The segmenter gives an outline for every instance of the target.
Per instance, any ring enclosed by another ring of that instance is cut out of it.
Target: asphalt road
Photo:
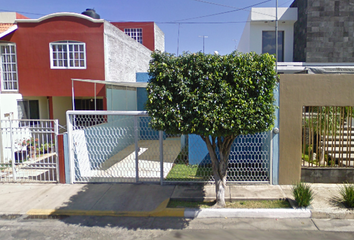
[[[0,239],[28,239],[114,239],[193,239],[221,239],[223,240],[232,239],[319,239],[323,240],[330,239],[354,239],[354,219],[248,219],[238,218],[228,219],[220,218],[198,219],[170,218],[142,218],[120,217],[63,217],[56,219],[27,218],[22,216],[0,216]]]

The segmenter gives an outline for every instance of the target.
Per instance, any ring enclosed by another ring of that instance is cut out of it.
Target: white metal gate
[[[58,178],[58,146],[57,142],[58,128],[58,120],[19,120],[9,119],[7,120],[1,120],[0,129],[0,182],[57,182]]]
[[[164,182],[206,182],[213,181],[210,158],[204,142],[196,135],[171,135],[153,130],[149,126],[150,119],[146,112],[140,111],[67,111],[67,120],[70,157],[70,170],[71,182]],[[270,166],[271,150],[271,133],[260,133],[250,136],[241,136],[236,139],[230,156],[228,182],[260,182],[269,183],[271,176]]]

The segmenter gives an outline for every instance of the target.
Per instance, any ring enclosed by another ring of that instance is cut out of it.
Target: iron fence
[[[67,120],[71,168],[71,182],[206,182],[213,181],[210,158],[205,144],[199,136],[191,134],[187,135],[171,135],[161,131],[154,131],[149,125],[150,118],[146,112],[131,111],[127,112],[117,111],[67,111]],[[270,182],[270,155],[271,133],[260,133],[252,136],[239,136],[235,141],[230,155],[227,181],[232,182]]]
[[[354,137],[353,120],[353,107],[347,106],[303,106],[302,131],[302,167],[354,167],[354,147],[352,141]]]
[[[57,182],[58,170],[57,162],[58,156],[57,142],[58,128],[58,120],[19,120],[9,119],[7,120],[1,120],[0,129],[0,181],[13,182]]]

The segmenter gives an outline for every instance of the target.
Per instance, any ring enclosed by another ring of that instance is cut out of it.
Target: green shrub
[[[348,207],[353,208],[354,208],[354,185],[352,184],[348,185],[345,185],[341,188],[340,193],[343,199],[343,201]]]
[[[305,184],[301,182],[296,184],[293,187],[293,195],[299,207],[308,207],[313,199],[313,192],[310,187],[310,186]]]

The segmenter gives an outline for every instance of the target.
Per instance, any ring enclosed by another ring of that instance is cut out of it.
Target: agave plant
[[[340,193],[342,197],[343,201],[348,207],[353,208],[354,208],[354,184],[348,184],[350,185],[345,185],[341,188]]]
[[[299,207],[308,207],[313,199],[313,191],[312,191],[310,186],[305,184],[306,183],[299,182],[293,186],[293,195]]]

